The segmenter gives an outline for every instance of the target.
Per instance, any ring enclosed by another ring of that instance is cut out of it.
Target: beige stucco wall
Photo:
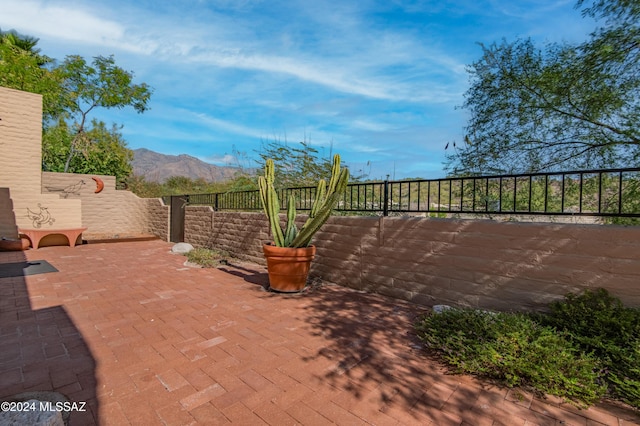
[[[18,238],[18,228],[32,228],[51,229],[87,227],[83,237],[121,237],[145,234],[153,234],[166,240],[168,228],[168,208],[158,199],[142,199],[128,191],[118,191],[115,187],[115,177],[79,174],[41,172],[42,153],[41,148],[42,99],[40,95],[0,87],[0,156],[4,164],[0,168],[0,237]],[[104,181],[104,189],[97,194],[95,177]],[[62,237],[59,242],[63,244],[67,241]],[[50,219],[43,222],[45,216]]]
[[[116,178],[112,176],[81,174],[43,172],[41,188],[42,192],[56,195],[70,200],[75,199],[81,200],[81,213],[83,226],[88,228],[83,234],[85,238],[138,236],[152,233],[151,217],[149,209],[150,199],[140,198],[128,190],[116,190]],[[95,178],[101,180],[104,184],[103,190],[96,194],[97,184]]]
[[[15,215],[13,209],[13,203],[11,197],[9,188],[0,188],[0,238],[17,239],[18,237],[18,230],[15,219]]]
[[[10,230],[16,226],[23,228],[35,228],[39,225],[42,229],[75,228],[82,226],[80,200],[63,199],[56,195],[41,193],[41,165],[42,161],[41,146],[42,100],[41,95],[0,87],[0,156],[2,163],[0,170],[0,188],[10,188],[10,199],[0,196],[0,211],[7,211],[8,203],[12,203],[14,215],[0,214],[0,230]]]
[[[426,305],[443,304],[502,310],[538,310],[568,293],[603,287],[622,299],[626,305],[640,307],[640,227],[565,224],[500,222],[485,220],[466,220],[388,217],[332,217],[316,236],[313,243],[319,248],[310,273],[327,281],[361,290],[376,292]],[[260,213],[213,213],[208,207],[188,207],[185,222],[185,241],[201,246],[222,248],[241,257],[264,264],[260,245],[269,239],[266,218]]]

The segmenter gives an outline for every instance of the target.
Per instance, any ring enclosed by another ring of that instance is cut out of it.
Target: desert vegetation
[[[605,397],[618,400],[640,409],[640,309],[625,308],[621,301],[602,289],[578,294],[569,294],[563,300],[552,303],[547,313],[500,313],[470,309],[451,308],[424,317],[416,325],[417,333],[429,351],[436,355],[455,372],[472,374],[491,379],[511,387],[521,387],[539,393],[559,396],[579,406],[588,406]]]

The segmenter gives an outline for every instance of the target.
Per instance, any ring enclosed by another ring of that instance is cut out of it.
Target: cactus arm
[[[267,184],[266,180],[263,176],[259,176],[258,179],[259,192],[261,201],[265,214],[268,216],[267,203],[266,193],[267,191]]]
[[[336,174],[339,175],[335,178],[334,191],[328,194],[323,204],[319,206],[314,217],[309,216],[303,227],[299,231],[297,236],[290,245],[293,247],[305,247],[309,245],[312,238],[320,228],[329,218],[333,209],[342,196],[346,189],[348,181],[349,173],[347,169],[344,169]]]
[[[268,201],[270,208],[271,213],[269,217],[270,222],[275,244],[280,247],[284,247],[284,238],[282,229],[280,225],[279,215],[280,205],[276,192],[271,188],[268,192]]]
[[[274,165],[273,161],[269,159],[266,163],[265,168],[265,177],[260,176],[258,180],[261,199],[263,204],[263,207],[269,221],[273,239],[276,246],[283,247],[284,245],[284,237],[282,229],[279,222],[279,217],[280,205],[277,194],[273,186],[274,178]]]
[[[331,174],[331,178],[329,184],[329,188],[328,193],[330,194],[336,191],[336,187],[341,176],[340,173],[340,168],[341,160],[339,154],[335,154],[333,160]]]
[[[287,218],[287,225],[285,234],[284,239],[284,247],[291,247],[292,243],[296,237],[298,232],[295,222],[296,214],[295,201],[295,197],[289,197],[288,201]]]
[[[326,197],[326,183],[324,179],[320,179],[316,191],[315,198],[309,217],[315,217],[319,209],[324,201]]]
[[[291,244],[292,247],[307,247],[310,243],[312,238],[315,234],[320,228],[329,218],[331,214],[332,209],[323,209],[315,218],[315,220],[307,221]]]

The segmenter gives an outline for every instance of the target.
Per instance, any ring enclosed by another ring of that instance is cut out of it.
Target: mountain
[[[185,154],[179,155],[166,155],[143,148],[133,150],[134,156],[132,163],[134,174],[140,176],[144,177],[146,181],[162,183],[171,176],[184,176],[194,179],[201,178],[209,182],[214,182],[232,179],[240,169],[235,167],[213,165],[202,161],[194,157]]]

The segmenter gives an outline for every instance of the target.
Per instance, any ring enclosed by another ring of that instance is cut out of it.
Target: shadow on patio
[[[0,280],[2,295],[2,324],[0,342],[5,350],[0,357],[2,397],[29,390],[57,390],[67,395],[71,401],[91,401],[90,413],[73,413],[72,423],[163,425],[212,424],[339,424],[456,425],[467,424],[556,424],[557,419],[568,424],[585,424],[594,420],[603,424],[618,424],[618,420],[632,418],[628,412],[616,412],[609,407],[580,411],[532,398],[518,399],[506,389],[483,384],[467,376],[451,376],[424,353],[413,334],[412,323],[426,308],[379,295],[363,293],[334,285],[313,285],[301,294],[284,295],[267,292],[265,270],[258,265],[240,263],[219,269],[202,269],[185,266],[185,257],[169,253],[171,244],[159,241],[93,244],[76,247],[51,247],[25,253],[28,259],[46,259],[61,272]],[[1,262],[23,261],[0,254]]]
[[[367,421],[395,424],[495,424],[538,424],[542,425],[567,424],[617,424],[620,420],[627,424],[636,424],[640,418],[632,409],[604,403],[583,411],[552,397],[548,400],[536,397],[522,389],[510,389],[468,376],[448,374],[447,369],[427,354],[413,330],[413,323],[430,308],[379,295],[355,291],[337,285],[311,285],[301,294],[279,294],[267,293],[263,296],[297,302],[296,318],[307,322],[310,336],[296,351],[308,372],[299,372],[299,364],[279,366],[280,370],[304,383],[309,383],[308,376],[313,375],[313,381],[333,390],[323,394],[325,402]],[[241,277],[247,282],[268,288],[268,276],[261,267],[252,268],[227,268],[228,273]],[[275,310],[281,304],[282,300],[273,300]]]
[[[314,302],[307,310],[314,333],[327,339],[328,344],[312,356],[308,357],[310,362],[321,358],[333,361],[334,367],[327,370],[320,379],[354,396],[354,410],[359,410],[361,414],[379,412],[391,419],[397,419],[406,424],[423,424],[428,421],[438,424],[459,424],[465,421],[484,421],[485,414],[478,403],[485,390],[504,396],[507,391],[491,385],[482,383],[468,376],[448,375],[445,369],[423,351],[421,343],[413,331],[413,323],[429,309],[401,301],[378,295],[348,291],[330,286],[313,295]]]
[[[64,418],[70,425],[89,425],[97,423],[99,405],[96,392],[95,360],[82,335],[63,306],[50,306],[33,309],[29,295],[30,289],[39,285],[38,276],[33,276],[28,285],[22,271],[23,265],[29,267],[24,252],[0,252],[0,345],[2,349],[0,356],[0,397],[2,401],[14,400],[17,396],[21,399],[33,396],[38,399],[38,392],[56,392],[65,396],[79,410],[62,412]],[[38,300],[39,305],[47,306],[46,300]]]

